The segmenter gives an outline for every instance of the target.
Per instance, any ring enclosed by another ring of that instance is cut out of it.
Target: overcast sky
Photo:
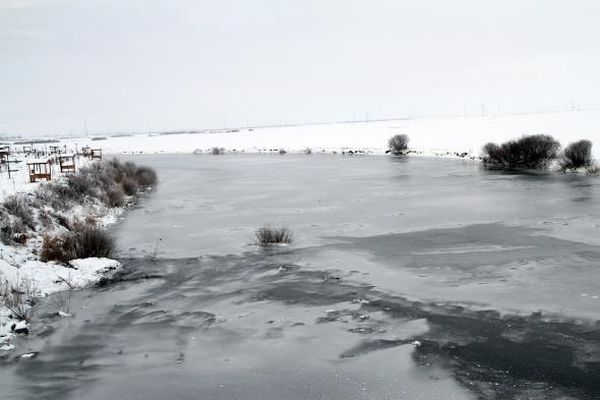
[[[356,119],[406,115],[461,114],[467,104],[468,113],[481,113],[481,102],[491,113],[540,107],[561,107],[572,102],[600,106],[600,0],[452,0],[321,0],[307,1],[285,0],[0,0],[0,133],[39,134],[81,134],[85,121],[91,132],[139,131],[305,121]]]

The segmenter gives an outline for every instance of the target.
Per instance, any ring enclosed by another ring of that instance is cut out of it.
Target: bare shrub
[[[0,242],[6,245],[25,244],[27,237],[27,228],[22,222],[19,218],[12,219],[7,215],[3,215],[0,221]]]
[[[51,186],[51,188],[56,198],[66,203],[76,202],[77,203],[82,203],[89,198],[99,200],[111,207],[119,207],[124,205],[124,192],[122,181],[128,179],[134,179],[127,176],[135,173],[135,164],[129,163],[122,164],[117,160],[113,160],[105,163],[100,163],[92,164],[90,167],[81,169],[78,174],[69,175],[64,183],[57,183]],[[133,168],[134,172],[129,172]],[[128,185],[128,190],[132,185]]]
[[[488,143],[484,145],[482,150],[486,158],[484,159],[488,162],[493,163],[503,163],[504,159],[504,153],[502,149],[498,144],[494,143]]]
[[[34,229],[35,227],[34,215],[32,207],[28,203],[23,195],[15,194],[17,195],[12,195],[6,198],[3,205],[7,212],[18,218],[28,227]]]
[[[310,147],[306,147],[303,151],[303,153],[308,155],[312,154],[312,149]]]
[[[75,231],[66,233],[56,236],[44,236],[43,245],[40,259],[45,262],[50,261],[56,261],[65,264],[74,259],[93,257],[111,257],[114,253],[116,248],[114,239],[107,231],[94,227],[83,227]]]
[[[90,167],[88,168],[82,168],[78,173],[67,175],[63,181],[51,182],[39,188],[36,192],[36,197],[45,204],[59,210],[66,210],[70,208],[73,203],[82,203],[88,198],[100,198],[102,193],[100,189],[100,183],[96,178],[96,170]]]
[[[46,228],[52,226],[54,222],[52,218],[52,216],[48,209],[44,208],[40,208],[38,212],[38,221],[42,226]]]
[[[560,160],[560,166],[563,171],[570,169],[576,169],[591,166],[593,161],[592,156],[592,142],[588,140],[582,140],[569,144],[564,150]]]
[[[114,238],[105,230],[93,227],[88,227],[75,232],[75,245],[77,258],[98,257],[109,257],[113,255],[116,249]]]
[[[81,169],[78,174],[71,174],[66,177],[66,187],[59,188],[65,185],[55,185],[60,187],[56,189],[67,199],[81,201],[85,196],[97,197],[98,193],[97,188],[97,183],[94,178],[94,170],[89,168]]]
[[[110,207],[120,207],[124,206],[125,202],[125,195],[124,191],[122,187],[117,185],[113,185],[108,188],[105,194],[105,203]]]
[[[93,219],[72,222],[70,216],[75,205],[97,205],[101,203],[109,207],[121,207],[125,205],[125,194],[132,196],[147,188],[152,187],[158,183],[157,173],[151,168],[138,166],[131,162],[123,162],[115,159],[107,162],[94,163],[75,174],[67,175],[64,179],[39,186],[32,196],[17,195],[9,196],[0,207],[0,242],[7,244],[25,243],[33,229],[40,225],[50,229],[63,227],[68,231],[75,230],[73,237],[78,238],[82,236],[80,225],[97,225]],[[83,256],[89,252],[81,250],[81,245],[69,246],[74,242],[68,236],[56,238],[44,238],[43,259],[65,260],[71,257]],[[60,246],[65,246],[64,251],[59,251]]]
[[[137,181],[128,176],[124,176],[122,180],[121,181],[121,185],[123,190],[126,195],[131,196],[136,195],[139,189],[139,186],[137,182]]]
[[[30,320],[31,308],[34,304],[35,293],[35,289],[31,281],[23,280],[18,284],[12,284],[6,280],[0,282],[0,304],[4,307],[9,310],[13,318],[17,320]]]
[[[594,176],[600,176],[600,165],[596,164],[597,163],[593,163],[586,169],[586,173],[589,175]]]
[[[211,154],[214,155],[222,155],[226,153],[226,152],[225,148],[221,147],[222,148],[217,147],[213,147],[211,150]]]
[[[41,186],[36,190],[35,195],[41,203],[57,210],[65,210],[70,207],[74,196],[73,195],[70,188],[63,182],[52,182],[45,185]]]
[[[72,230],[72,225],[70,220],[69,217],[61,213],[56,213],[55,212],[54,217],[57,223],[68,230]]]
[[[401,154],[408,149],[409,136],[403,134],[395,135],[388,140],[388,146],[392,153],[396,155]]]
[[[544,168],[548,166],[550,162],[558,157],[558,153],[560,149],[560,143],[551,136],[547,135],[533,135],[529,136],[524,136],[516,140],[510,140],[500,145],[493,143],[488,143],[482,147],[484,163],[505,167],[514,168]]]
[[[14,231],[9,219],[4,217],[0,223],[0,242],[6,245],[9,245],[14,243]]]
[[[291,243],[293,239],[293,234],[287,227],[283,226],[281,227],[262,227],[255,231],[255,240],[256,244],[263,246],[267,245],[278,244],[287,244]]]
[[[137,172],[138,172],[139,168],[136,164],[130,161],[128,161],[122,164],[119,163],[117,159],[115,159],[116,164],[119,171],[123,176],[132,177],[136,176]]]
[[[70,253],[72,249],[68,249],[66,246],[66,234],[62,236],[55,236],[45,235],[43,238],[43,243],[41,252],[40,256],[40,260],[44,262],[53,261],[57,261],[62,263],[66,263],[72,259],[73,259],[74,254]]]
[[[151,187],[156,186],[158,182],[158,177],[156,171],[149,167],[141,166],[136,170],[136,175],[137,181],[139,186],[145,189]]]
[[[560,148],[560,143],[552,137],[548,135],[534,135],[530,136],[525,136],[518,140],[518,143],[522,157],[521,161],[524,166],[535,167],[541,167],[546,166],[552,160],[557,159]]]
[[[112,162],[106,163],[98,163],[92,165],[88,173],[95,184],[95,188],[100,191],[106,191],[110,188],[114,188],[116,185],[120,186],[120,181],[124,175],[122,173],[119,169],[114,167],[114,163],[119,161],[114,159]],[[103,196],[96,196],[95,197],[100,198]]]

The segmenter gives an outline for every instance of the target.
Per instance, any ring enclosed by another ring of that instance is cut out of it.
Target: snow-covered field
[[[50,168],[53,179],[59,179],[66,174],[60,172],[60,168],[56,160],[56,156],[52,155],[45,157],[36,158],[33,156],[28,156],[14,152],[10,157],[10,178],[7,170],[7,166],[4,164],[0,170],[0,201],[13,194],[18,193],[30,193],[36,190],[40,184],[44,184],[45,181],[38,181],[34,183],[30,183],[27,162],[47,161],[52,158],[53,163]],[[75,161],[76,167],[78,169],[88,166],[92,160],[84,157],[77,157]],[[19,150],[23,146],[15,145],[13,151]],[[43,145],[38,145],[39,149],[43,149]]]
[[[482,145],[490,141],[499,142],[518,137],[525,134],[549,134],[559,140],[563,146],[580,139],[587,139],[597,143],[593,154],[600,159],[600,110],[578,111],[479,117],[447,117],[348,123],[323,124],[256,128],[245,128],[182,134],[143,134],[121,137],[109,137],[105,140],[93,141],[89,138],[64,139],[61,143],[71,149],[87,145],[93,148],[102,148],[105,153],[191,153],[198,150],[205,152],[214,147],[223,147],[229,151],[259,152],[282,148],[291,152],[299,152],[310,147],[315,152],[324,151],[362,150],[378,154],[385,152],[388,139],[395,134],[407,134],[410,138],[410,148],[429,155],[444,154],[448,152],[467,152],[471,155],[478,156]]]

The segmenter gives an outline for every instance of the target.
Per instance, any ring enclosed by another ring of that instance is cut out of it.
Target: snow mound
[[[46,263],[35,260],[27,260],[19,269],[11,266],[3,260],[0,260],[0,273],[11,281],[16,282],[20,280],[25,280],[30,281],[32,286],[38,291],[40,295],[47,295],[58,291],[70,289],[79,289],[91,284],[98,282],[102,277],[119,268],[121,264],[116,260],[105,258],[87,258],[85,259],[78,259],[70,261],[70,266],[65,266],[52,262]]]

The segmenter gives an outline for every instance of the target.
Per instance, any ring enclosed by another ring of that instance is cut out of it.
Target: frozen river
[[[18,353],[39,352],[31,359],[5,358],[0,366],[0,399],[467,399],[476,398],[591,399],[600,397],[600,264],[600,178],[550,173],[531,174],[487,171],[474,162],[447,159],[314,155],[236,155],[220,156],[138,156],[134,161],[156,167],[162,184],[114,228],[125,267],[110,283],[74,293],[54,295],[38,310],[32,336],[15,341]],[[252,231],[264,225],[284,225],[292,230],[296,239],[290,246],[262,249],[252,244]],[[73,318],[56,319],[48,315],[68,301]]]

